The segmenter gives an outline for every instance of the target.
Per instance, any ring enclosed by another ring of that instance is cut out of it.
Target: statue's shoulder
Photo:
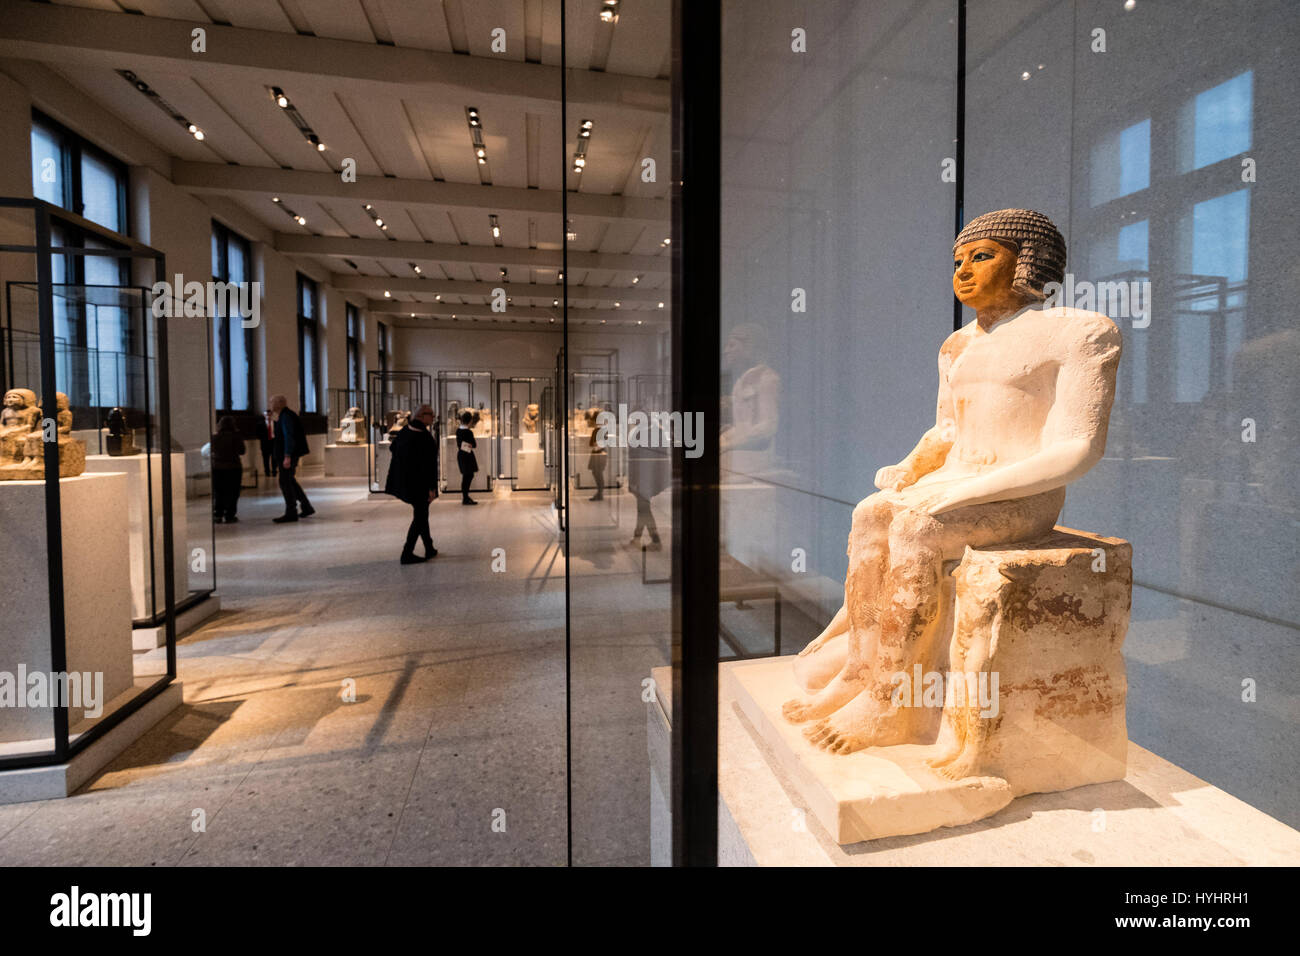
[[[1042,318],[1056,327],[1055,341],[1068,350],[1082,349],[1087,352],[1117,350],[1121,347],[1121,333],[1115,322],[1102,313],[1070,307],[1055,307],[1042,310]]]

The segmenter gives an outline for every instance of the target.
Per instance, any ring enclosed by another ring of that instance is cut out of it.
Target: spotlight
[[[553,303],[552,302],[553,307],[558,307],[559,305],[559,300],[554,298]]]
[[[640,277],[638,276],[634,276],[632,280],[632,284],[634,285],[638,283]]]
[[[385,298],[391,298],[391,294],[390,290],[384,290],[383,294]]]
[[[574,164],[578,169],[582,169],[586,164],[585,158],[581,157],[575,157]]]
[[[375,219],[375,224],[381,228],[383,228],[384,224],[383,220],[380,218]]]
[[[435,295],[435,301],[440,302],[441,302],[441,296],[442,295],[439,294]]]
[[[305,226],[307,221],[305,217],[301,215],[294,216],[296,222],[300,225]]]
[[[272,95],[278,107],[285,109],[290,106],[290,102],[280,87],[271,87]]]
[[[661,309],[665,307],[663,302],[658,302],[657,307]]]
[[[272,197],[272,202],[278,204],[282,201],[281,200],[280,197],[276,196],[278,197]]]

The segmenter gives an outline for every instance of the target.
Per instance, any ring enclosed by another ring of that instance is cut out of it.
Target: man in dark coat
[[[264,422],[260,425],[259,436],[260,451],[262,456],[264,473],[265,476],[278,476],[278,464],[274,451],[274,417],[268,408],[264,415]]]
[[[276,523],[296,522],[300,516],[297,505],[301,504],[301,517],[308,517],[316,512],[296,479],[296,469],[300,458],[308,454],[310,450],[301,421],[295,412],[287,407],[287,400],[284,395],[274,395],[270,402],[271,411],[276,416],[274,427],[274,455],[280,466],[279,484],[285,503],[285,514],[272,520]]]
[[[435,419],[433,409],[427,404],[421,406],[411,418],[407,426],[392,437],[390,450],[391,457],[384,491],[411,505],[413,514],[400,559],[401,564],[421,563],[437,555],[437,551],[432,544],[429,526],[429,507],[437,496],[438,466],[437,446],[429,428]],[[423,541],[425,553],[423,557],[416,556],[414,550],[417,540]]]

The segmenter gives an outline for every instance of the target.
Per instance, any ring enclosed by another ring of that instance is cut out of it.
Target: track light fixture
[[[204,131],[195,124],[191,122],[164,99],[146,83],[130,70],[116,71],[140,93],[150,100],[160,109],[198,141],[202,141],[206,138]]]
[[[501,238],[501,229],[499,223],[498,216],[494,214],[489,214],[489,218],[491,233],[494,241],[494,245],[499,246],[503,245]]]
[[[309,143],[319,152],[324,152],[327,148],[281,88],[276,86],[266,88],[270,97],[277,107],[286,113],[299,131]]]
[[[581,174],[587,163],[587,151],[594,123],[588,119],[581,121],[573,161],[573,172]]]
[[[599,12],[599,18],[603,23],[612,24],[618,22],[618,14],[619,0],[603,0],[602,6]]]
[[[301,226],[305,226],[307,221],[305,217],[301,216],[285,205],[280,197],[274,196],[271,201],[284,211],[288,216]]]
[[[371,204],[365,204],[363,208],[370,217],[376,226],[382,231],[386,232],[388,229],[388,224],[382,218],[378,216]]]
[[[477,164],[481,169],[481,177],[485,183],[489,182],[485,169],[481,168],[487,165],[486,145],[483,136],[482,119],[477,109],[473,107],[466,107],[466,112],[471,141],[471,145],[475,155]]]

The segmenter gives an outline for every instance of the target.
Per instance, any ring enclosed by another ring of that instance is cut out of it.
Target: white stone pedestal
[[[749,668],[790,667],[791,657],[720,664],[719,739],[719,865],[770,866],[1294,866],[1300,863],[1300,833],[1135,744],[1128,743],[1126,778],[1065,791],[1024,795],[991,817],[973,824],[841,846],[824,829],[772,751],[742,713],[734,696],[736,672]],[[670,667],[652,669],[656,695],[647,705],[651,790],[652,863],[663,866],[669,861],[671,822],[668,797],[672,701]]]
[[[102,673],[104,705],[133,687],[132,630],[128,518],[128,477],[122,474],[86,474],[60,480],[67,671]],[[45,483],[40,481],[0,482],[0,558],[6,569],[6,584],[0,595],[0,670],[16,676],[20,663],[29,673],[50,671],[50,605],[47,574],[49,565],[45,527]],[[51,708],[0,707],[0,743],[52,740],[53,720]],[[71,707],[70,726],[75,726],[84,716],[83,708]]]
[[[105,455],[87,455],[86,473],[123,473],[126,477],[126,512],[129,524],[129,562],[132,617],[136,620],[146,619],[163,610],[164,567],[162,493],[162,455],[156,454],[114,457]],[[188,593],[188,533],[186,499],[186,464],[184,455],[175,452],[171,457],[173,504],[174,571],[178,601]],[[151,581],[150,570],[151,553],[153,562],[153,576]],[[150,539],[150,524],[154,530],[152,545]]]
[[[324,472],[326,477],[366,477],[368,473],[368,446],[363,444],[331,444],[324,447]]]
[[[540,447],[540,436],[536,433],[525,433],[519,440],[519,446],[515,460],[515,488],[519,490],[534,490],[547,488],[543,451]]]

